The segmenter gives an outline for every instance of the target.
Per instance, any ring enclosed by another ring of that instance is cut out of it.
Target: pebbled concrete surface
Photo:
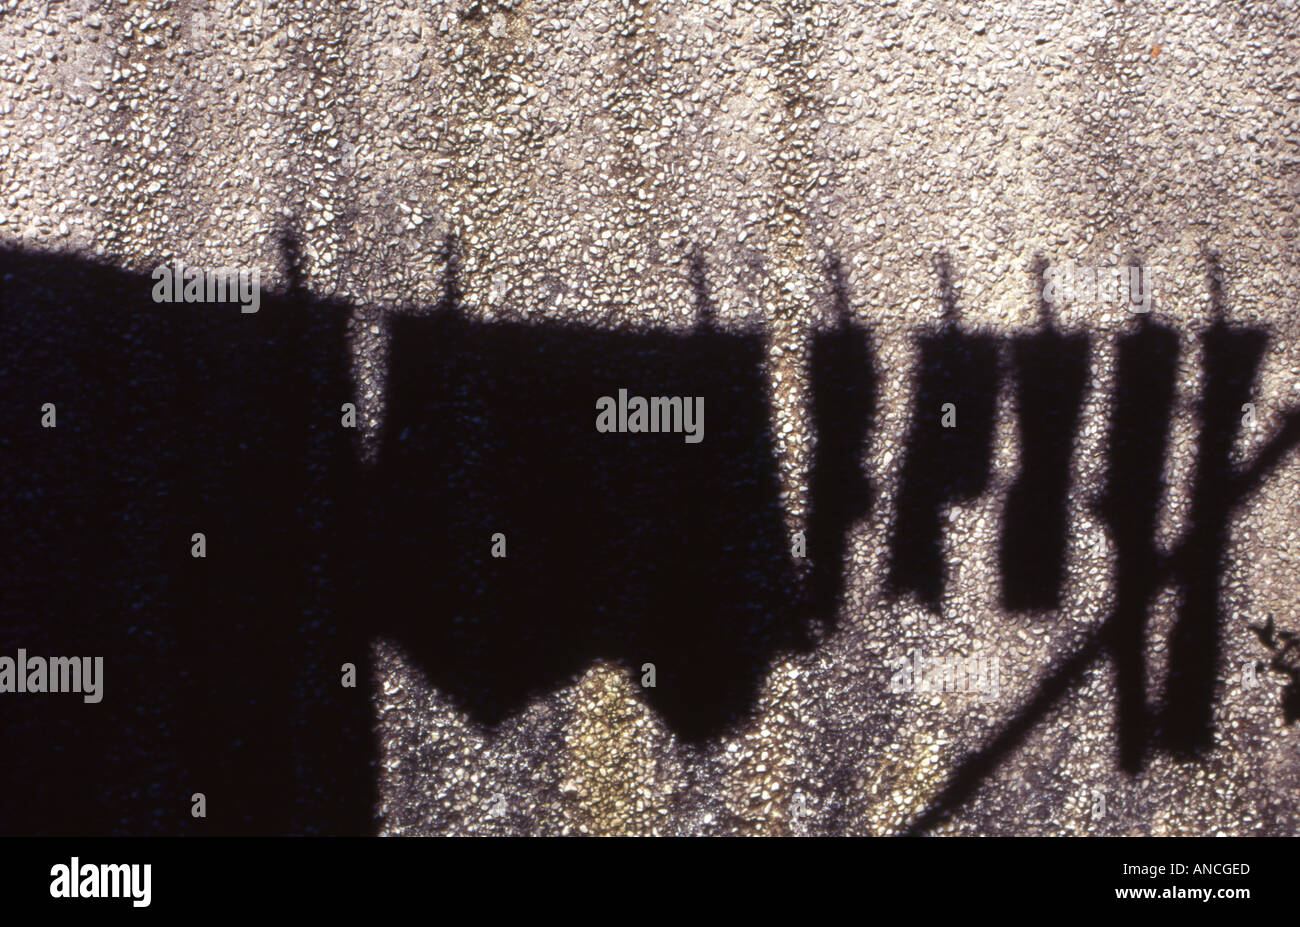
[[[100,257],[139,272],[175,255],[202,266],[259,266],[270,286],[283,286],[274,233],[291,216],[301,229],[307,289],[354,304],[351,343],[365,459],[375,456],[386,412],[385,376],[392,316],[437,303],[445,284],[447,235],[459,236],[463,312],[473,319],[562,320],[610,328],[692,327],[702,283],[719,326],[767,333],[772,414],[791,536],[805,524],[813,443],[807,386],[809,342],[837,308],[830,263],[838,260],[849,313],[872,330],[881,392],[867,460],[877,502],[851,532],[842,614],[814,651],[772,664],[753,716],[707,745],[685,746],[642,702],[625,668],[599,663],[492,731],[477,726],[416,672],[393,641],[372,642],[379,833],[899,833],[925,811],[964,756],[990,742],[1113,606],[1117,563],[1113,540],[1089,504],[1104,479],[1116,341],[1134,322],[1120,307],[1066,304],[1057,321],[1065,332],[1089,332],[1095,344],[1072,468],[1065,600],[1046,617],[1001,608],[996,555],[999,521],[1018,462],[1014,394],[1004,386],[996,402],[993,476],[983,495],[949,510],[944,551],[950,578],[938,610],[882,591],[915,379],[916,335],[939,324],[944,302],[934,256],[948,254],[955,314],[964,328],[1010,337],[1036,325],[1035,257],[1060,265],[1141,262],[1162,268],[1155,315],[1178,331],[1181,350],[1157,539],[1172,551],[1190,520],[1202,362],[1198,337],[1212,321],[1207,253],[1218,255],[1226,317],[1273,335],[1253,391],[1259,422],[1235,443],[1234,461],[1252,460],[1300,404],[1296,196],[1300,191],[1300,13],[1293,2],[644,2],[4,2],[0,10],[0,239],[6,246]],[[1270,655],[1249,625],[1273,614],[1279,628],[1300,631],[1296,519],[1300,474],[1292,453],[1233,518],[1222,608],[1227,617],[1213,752],[1196,762],[1156,754],[1137,778],[1117,768],[1111,662],[1098,659],[933,833],[1297,833],[1300,735],[1281,710],[1285,674],[1264,671],[1259,688],[1244,687],[1235,668]],[[892,695],[887,662],[915,648],[934,655],[998,654],[1002,670],[998,697]],[[1151,608],[1152,698],[1167,670],[1163,649],[1178,603],[1166,590]]]

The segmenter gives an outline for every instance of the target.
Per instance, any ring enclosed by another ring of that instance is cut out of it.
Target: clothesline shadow
[[[378,635],[395,641],[430,683],[488,729],[576,678],[596,660],[610,660],[683,743],[709,742],[751,716],[761,683],[778,654],[809,651],[842,612],[850,536],[875,504],[876,348],[870,328],[855,320],[846,276],[835,259],[826,267],[827,322],[813,334],[810,379],[814,434],[806,560],[794,556],[781,502],[762,334],[718,326],[703,254],[692,253],[685,273],[701,318],[693,331],[619,331],[564,323],[474,322],[463,313],[453,242],[440,304],[392,319],[386,417],[374,466],[361,466],[356,430],[343,427],[343,403],[356,402],[346,322],[354,307],[306,292],[296,237],[282,236],[288,291],[263,293],[257,314],[229,304],[153,303],[150,277],[66,257],[0,250],[9,346],[0,369],[0,507],[4,561],[0,653],[104,656],[104,701],[91,706],[73,694],[5,695],[0,749],[13,761],[0,815],[13,833],[371,833],[376,825],[376,748],[367,644]],[[1207,371],[1196,499],[1177,577],[1191,577],[1174,647],[1180,660],[1163,707],[1146,705],[1140,632],[1154,587],[1176,568],[1153,554],[1150,527],[1160,496],[1177,340],[1167,326],[1147,319],[1121,341],[1104,512],[1122,554],[1115,617],[985,752],[964,765],[924,825],[962,802],[1094,657],[1110,651],[1117,662],[1121,762],[1134,769],[1153,748],[1205,750],[1216,667],[1225,519],[1296,441],[1295,417],[1250,468],[1232,472],[1225,456],[1267,336],[1224,322],[1205,334]],[[890,545],[889,588],[937,609],[948,589],[942,557],[943,510],[988,490],[996,399],[1005,379],[1015,385],[1023,462],[1007,501],[999,559],[1008,610],[1058,608],[1066,571],[1066,502],[1090,344],[1044,325],[1010,341],[962,326],[949,261],[939,256],[942,325],[920,337],[913,410]],[[703,398],[703,440],[693,444],[682,431],[601,433],[596,427],[598,397]],[[206,795],[207,818],[191,817],[193,793]],[[41,428],[43,404],[54,403],[58,426]],[[642,687],[645,663],[655,664],[656,686]],[[356,667],[356,687],[342,685],[344,663]]]

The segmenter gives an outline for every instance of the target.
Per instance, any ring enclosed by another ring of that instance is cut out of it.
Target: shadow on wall
[[[0,464],[0,655],[103,656],[104,701],[89,706],[73,693],[0,697],[0,749],[11,778],[0,794],[0,820],[8,833],[372,833],[376,778],[367,643],[379,634],[395,640],[437,688],[478,721],[490,727],[603,658],[617,662],[639,686],[643,663],[655,663],[658,685],[641,693],[683,741],[710,740],[750,715],[758,687],[777,654],[813,647],[812,625],[833,626],[843,589],[847,536],[873,504],[865,463],[877,394],[871,333],[853,321],[839,264],[826,269],[834,322],[813,338],[812,416],[818,442],[811,472],[807,564],[791,558],[779,498],[761,334],[724,332],[713,324],[703,257],[688,262],[702,322],[694,332],[620,332],[572,325],[469,322],[460,312],[454,248],[441,305],[393,320],[386,422],[375,467],[363,469],[340,407],[354,400],[345,324],[350,308],[303,292],[296,240],[284,237],[289,293],[264,295],[255,315],[230,304],[154,304],[151,279],[69,258],[0,250],[5,291]],[[1121,761],[1135,769],[1151,745],[1195,753],[1208,744],[1227,515],[1300,438],[1300,415],[1242,472],[1228,468],[1232,409],[1249,390],[1265,336],[1221,323],[1206,335],[1208,378],[1191,534],[1175,565],[1159,560],[1151,544],[1176,360],[1171,332],[1149,320],[1122,341],[1107,493],[1101,504],[1121,553],[1117,611],[1090,646],[1070,658],[986,750],[967,761],[918,829],[949,814],[1101,653],[1114,653],[1119,677]],[[1044,328],[1010,342],[960,329],[947,258],[938,265],[946,321],[924,337],[888,574],[891,587],[936,607],[943,600],[942,511],[985,490],[1003,353],[1016,382],[1025,465],[1008,500],[1001,557],[1005,602],[1015,609],[1057,606],[1065,568],[1065,493],[1087,362],[1088,340]],[[1141,693],[1143,619],[1157,584],[1172,576],[1187,584],[1174,652],[1181,655],[1163,711],[1149,711]],[[626,396],[704,398],[703,441],[689,444],[684,433],[598,433],[596,399]],[[192,793],[205,793],[208,818],[190,817]],[[957,403],[956,428],[942,428],[941,403]],[[55,403],[57,428],[41,428],[42,404]],[[356,664],[357,687],[341,686],[342,664]],[[195,533],[204,534],[206,557],[192,557]]]
[[[643,663],[654,663],[658,684],[643,690],[646,700],[681,738],[695,741],[716,735],[745,716],[775,652],[809,648],[779,499],[760,335],[724,333],[706,324],[694,332],[617,332],[559,324],[473,323],[457,312],[454,274],[443,305],[429,315],[400,317],[393,322],[388,414],[378,467],[365,478],[365,496],[373,502],[368,544],[375,567],[367,594],[381,631],[399,641],[434,684],[482,722],[495,724],[537,695],[564,685],[598,658],[618,660],[640,687]],[[597,398],[617,399],[624,390],[630,414],[635,397],[680,397],[683,416],[679,433],[598,433]],[[703,399],[703,441],[688,442],[685,417],[698,396]],[[497,534],[506,556],[493,556]]]
[[[242,315],[237,305],[154,304],[151,279],[62,257],[3,251],[0,258],[5,290],[0,481],[4,595],[0,607],[0,655],[103,656],[103,702],[87,705],[75,694],[0,696],[0,743],[9,779],[0,793],[0,821],[7,832],[73,834],[354,832],[371,830],[372,783],[366,679],[355,690],[341,687],[340,665],[352,661],[365,673],[365,638],[353,599],[358,471],[348,432],[339,427],[339,404],[352,398],[342,307],[264,292],[258,313]],[[208,819],[191,818],[191,795],[205,794]],[[41,428],[42,404],[55,403],[57,428]],[[191,557],[196,532],[205,535],[206,558]]]
[[[1154,748],[1185,758],[1202,759],[1214,748],[1213,704],[1221,688],[1222,577],[1227,561],[1228,528],[1233,514],[1300,442],[1300,409],[1288,410],[1282,426],[1247,464],[1236,468],[1229,461],[1269,338],[1264,330],[1228,324],[1222,296],[1223,272],[1215,255],[1206,255],[1212,323],[1200,337],[1205,368],[1197,414],[1199,433],[1190,515],[1175,552],[1161,555],[1155,544],[1156,520],[1165,495],[1164,472],[1176,385],[1179,337],[1174,330],[1143,314],[1119,341],[1104,490],[1094,502],[1117,548],[1114,610],[1080,648],[1062,657],[1027,701],[984,746],[961,760],[938,795],[905,832],[920,835],[949,819],[1026,737],[1083,679],[1094,661],[1109,655],[1116,671],[1117,764],[1132,775],[1140,771]],[[1004,527],[1002,556],[1004,593],[1010,603],[1018,572],[1007,564],[1062,550],[1064,525],[1051,502],[1034,515],[1016,493],[1030,478],[1044,488],[1043,501],[1057,500],[1057,488],[1069,482],[1063,475],[1022,475],[1011,495]],[[1154,596],[1170,585],[1178,592],[1179,614],[1169,643],[1170,670],[1163,696],[1157,705],[1147,704],[1146,620]],[[1027,422],[1024,416],[1047,411],[1036,401],[1026,402],[1022,385],[1020,410],[1025,459],[1068,469],[1069,454],[1059,450],[1064,428]],[[1055,392],[1064,399],[1056,414],[1069,414],[1079,386],[1076,350],[1057,337],[1047,343],[1058,357]],[[1291,719],[1297,685],[1286,661],[1275,655],[1270,668],[1292,676],[1282,706]],[[1041,602],[1055,601],[1060,587],[1020,585],[1020,591]],[[1048,372],[1042,357],[1025,357],[1018,341],[1016,351],[1020,371]],[[1258,631],[1267,647],[1272,639],[1272,625]],[[1036,440],[1052,450],[1031,451]]]
[[[907,441],[892,539],[888,583],[893,594],[913,593],[929,607],[937,607],[943,596],[945,581],[942,546],[944,513],[950,505],[977,497],[985,490],[990,474],[994,415],[1000,380],[998,342],[991,336],[961,331],[957,321],[957,303],[948,255],[942,254],[935,261],[944,320],[940,329],[919,339],[919,361],[910,430]]]
[[[375,801],[367,641],[380,634],[396,640],[440,691],[489,727],[602,658],[618,661],[639,685],[643,663],[655,663],[658,683],[643,695],[678,735],[689,742],[715,736],[744,717],[776,652],[811,647],[779,501],[760,335],[717,331],[624,333],[563,325],[479,324],[461,316],[453,271],[441,306],[394,321],[387,419],[377,466],[363,471],[340,407],[354,399],[345,327],[349,306],[309,298],[295,282],[287,294],[264,293],[257,314],[230,304],[154,304],[151,278],[70,259],[5,250],[0,256],[6,291],[0,521],[4,526],[0,654],[104,657],[104,701],[88,706],[76,694],[8,695],[0,741],[14,786],[0,791],[0,820],[14,833],[293,833],[373,831]],[[684,433],[598,433],[596,399],[628,396],[704,397],[703,441],[691,444]],[[300,281],[296,241],[285,237],[288,279]],[[206,796],[207,820],[189,816],[195,792]],[[344,663],[358,667],[357,688],[341,686]],[[57,427],[41,428],[41,408],[55,403]],[[192,557],[195,533],[203,533],[207,556]],[[495,533],[504,534],[505,558],[492,557]]]

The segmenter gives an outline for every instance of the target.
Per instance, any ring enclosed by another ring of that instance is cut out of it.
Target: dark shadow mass
[[[715,735],[747,714],[762,676],[776,651],[808,647],[783,523],[762,368],[763,338],[703,328],[689,333],[603,331],[556,324],[470,324],[449,303],[433,314],[394,321],[387,435],[370,482],[372,541],[376,562],[376,615],[433,683],[484,724],[495,725],[539,695],[570,682],[596,659],[615,660],[640,685],[644,663],[655,663],[658,684],[643,694],[677,734],[690,741]],[[688,443],[686,433],[599,433],[597,399],[680,397],[682,404],[703,398],[703,440]],[[493,536],[504,535],[505,557],[493,556]]]
[[[1178,573],[1182,590],[1177,621],[1170,642],[1170,672],[1166,685],[1162,714],[1162,730],[1166,746],[1180,756],[1199,755],[1209,750],[1213,741],[1213,706],[1222,650],[1222,590],[1234,496],[1232,452],[1243,418],[1243,405],[1251,400],[1255,378],[1267,348],[1268,336],[1260,330],[1230,327],[1220,317],[1202,337],[1204,384],[1199,410],[1200,432],[1188,530],[1179,554]]]
[[[342,307],[263,294],[260,312],[244,314],[236,304],[154,303],[151,278],[68,258],[1,251],[7,345],[0,375],[3,408],[0,492],[3,555],[0,654],[104,657],[104,701],[86,705],[77,694],[5,694],[0,745],[11,779],[0,800],[4,830],[17,833],[263,833],[364,832],[373,828],[364,637],[351,612],[351,505],[358,481],[353,450],[339,423],[340,405],[351,398]],[[363,677],[355,690],[340,686],[341,664],[355,662]],[[57,404],[57,428],[40,427],[44,402]],[[206,795],[207,819],[191,817],[191,796]],[[191,557],[194,533],[205,535],[206,558]]]
[[[1108,643],[1116,667],[1119,756],[1121,767],[1132,772],[1141,768],[1151,732],[1146,703],[1146,621],[1149,607],[1163,580],[1163,562],[1155,543],[1156,520],[1164,495],[1164,465],[1177,372],[1178,336],[1172,329],[1142,316],[1137,330],[1120,338],[1109,444],[1109,464],[1100,510],[1116,549],[1116,589],[1114,613],[1110,621]]]
[[[828,267],[835,307],[835,324],[814,334],[811,362],[811,403],[812,423],[817,442],[809,480],[811,508],[808,518],[808,555],[810,563],[806,591],[811,616],[831,627],[839,610],[846,571],[846,541],[854,525],[869,513],[872,502],[871,486],[866,475],[864,455],[873,428],[877,388],[871,332],[852,322],[844,277],[837,261]]]
[[[985,488],[990,474],[993,420],[999,383],[997,340],[984,335],[964,332],[950,321],[939,332],[921,337],[911,426],[907,440],[892,541],[888,581],[892,591],[913,593],[930,608],[937,608],[944,591],[943,535],[945,513],[950,505],[977,497]],[[953,406],[954,427],[944,427],[945,405]]]
[[[1039,331],[1012,339],[1012,351],[1020,441],[1020,468],[1005,505],[1000,550],[1003,607],[1012,610],[1043,610],[1059,608],[1066,569],[1068,498],[1070,490],[1070,466],[1088,373],[1089,345],[1087,335],[1065,335],[1050,324]]]
[[[73,258],[0,250],[5,295],[0,434],[0,655],[104,657],[103,703],[86,705],[77,694],[4,694],[0,746],[11,778],[0,794],[0,828],[17,834],[373,833],[376,804],[369,644],[378,634],[394,638],[435,685],[480,723],[494,725],[604,657],[624,667],[639,686],[642,664],[655,663],[658,685],[642,694],[677,735],[692,741],[717,735],[750,713],[758,686],[777,652],[811,646],[779,500],[760,334],[719,332],[705,315],[698,331],[625,333],[562,324],[470,323],[460,312],[454,241],[444,305],[395,323],[386,428],[375,467],[358,465],[356,431],[343,427],[344,403],[354,402],[346,324],[353,307],[306,294],[296,234],[290,226],[279,238],[292,285],[286,295],[262,291],[260,312],[243,314],[236,303],[154,303],[152,278]],[[688,444],[685,433],[598,433],[596,399],[622,390],[631,396],[704,398],[703,441]],[[56,403],[57,427],[40,427],[45,402]],[[507,558],[490,556],[495,531],[506,536]],[[191,796],[205,795],[207,818],[191,817]],[[203,533],[207,556],[192,557],[195,533]],[[355,667],[356,686],[343,686],[344,664]]]

